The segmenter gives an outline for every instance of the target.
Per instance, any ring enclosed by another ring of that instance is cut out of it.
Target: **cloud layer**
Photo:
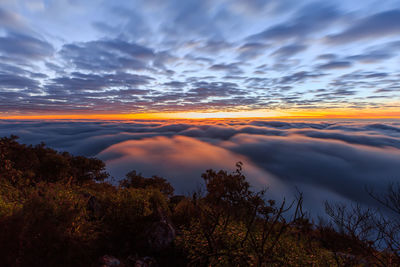
[[[149,176],[154,175],[165,176],[180,193],[188,193],[200,186],[201,182],[200,174],[208,168],[233,170],[235,162],[240,161],[245,162],[245,171],[252,185],[258,189],[269,187],[271,196],[278,198],[285,196],[290,198],[297,187],[306,193],[306,205],[315,209],[321,209],[324,200],[357,201],[370,204],[371,200],[366,194],[365,187],[371,187],[377,192],[382,192],[390,182],[400,182],[400,121],[324,121],[278,121],[256,120],[191,121],[173,121],[0,121],[0,136],[6,136],[12,133],[20,136],[23,142],[33,144],[45,141],[49,146],[81,155],[98,157],[106,161],[108,169],[115,178],[121,178],[132,169]]]

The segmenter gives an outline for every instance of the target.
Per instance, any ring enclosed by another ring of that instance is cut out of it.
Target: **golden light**
[[[133,120],[137,119],[142,120],[186,119],[239,119],[252,118],[275,119],[356,119],[381,119],[385,118],[394,119],[400,119],[400,111],[394,108],[385,110],[367,109],[360,110],[352,109],[336,109],[306,110],[256,110],[252,111],[212,112],[195,111],[181,112],[138,113],[132,114],[56,114],[44,115],[40,114],[24,115],[0,114],[0,119],[31,120],[61,120],[63,119],[70,120]]]

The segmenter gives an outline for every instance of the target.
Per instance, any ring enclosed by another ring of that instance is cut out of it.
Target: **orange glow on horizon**
[[[277,119],[361,119],[400,119],[400,111],[396,110],[391,111],[361,110],[311,110],[306,112],[304,111],[273,111],[258,110],[254,111],[222,112],[198,112],[194,111],[188,112],[177,112],[124,114],[59,114],[43,115],[39,114],[35,115],[10,115],[0,114],[0,119],[29,120],[57,120],[61,119],[72,120],[133,120],[155,120],[178,119],[247,119],[254,118]]]

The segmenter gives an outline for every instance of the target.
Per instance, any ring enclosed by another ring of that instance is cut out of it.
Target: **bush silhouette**
[[[111,255],[119,258],[124,266],[136,266],[136,259],[148,256],[162,266],[394,266],[400,266],[398,239],[400,230],[398,222],[400,188],[397,184],[389,187],[387,194],[377,195],[370,191],[371,196],[393,213],[390,218],[376,210],[362,208],[356,205],[352,207],[327,203],[327,211],[332,220],[328,223],[315,225],[302,210],[303,195],[299,194],[293,202],[268,199],[268,191],[253,191],[242,172],[242,163],[237,163],[235,172],[208,170],[202,174],[204,189],[187,196],[174,195],[174,190],[167,180],[158,176],[146,178],[134,171],[129,172],[118,186],[108,183],[104,163],[98,159],[74,156],[66,152],[60,153],[41,144],[36,146],[19,144],[15,136],[0,138],[0,254],[2,266],[95,266],[100,256]],[[165,228],[171,232],[163,236]],[[155,247],[156,243],[165,244],[161,247]]]

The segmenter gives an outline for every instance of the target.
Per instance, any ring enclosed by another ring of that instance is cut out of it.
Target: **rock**
[[[168,248],[176,237],[176,231],[168,217],[164,213],[161,209],[158,209],[158,215],[159,221],[152,224],[147,233],[147,237],[148,243],[151,248],[155,250],[162,250]]]
[[[173,227],[169,224],[164,222],[157,222],[152,225],[149,231],[148,238],[148,242],[151,248],[155,249],[156,250],[161,250],[167,248],[172,243],[175,238],[175,231]]]
[[[116,258],[112,256],[108,255],[103,255],[99,260],[99,266],[102,267],[121,267],[123,266],[120,261]]]
[[[147,257],[147,256],[139,258],[138,257],[134,257],[130,256],[128,259],[128,260],[131,264],[128,265],[135,267],[158,267],[158,265],[155,259],[151,257]]]

